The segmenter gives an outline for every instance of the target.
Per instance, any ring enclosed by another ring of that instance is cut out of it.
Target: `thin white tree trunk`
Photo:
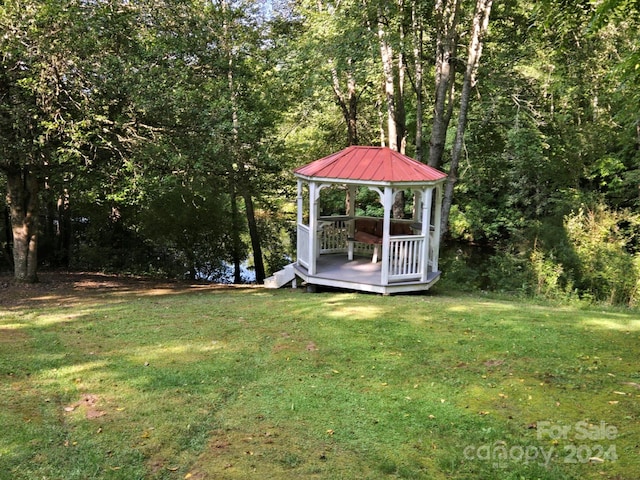
[[[452,94],[455,77],[455,69],[453,64],[455,57],[457,38],[456,32],[460,0],[437,0],[434,8],[437,26],[435,73],[435,91],[434,116],[430,140],[429,165],[437,168],[441,166],[445,146],[446,134],[451,116],[453,104]]]
[[[330,57],[329,62],[332,79],[332,86],[336,100],[342,112],[347,128],[347,139],[349,145],[358,145],[357,120],[357,95],[355,79],[350,71],[347,74],[347,92],[345,93],[341,88],[339,75],[334,60]],[[350,59],[347,63],[351,64]]]
[[[460,109],[455,138],[452,150],[451,164],[444,192],[441,223],[441,236],[445,236],[448,226],[448,219],[453,199],[453,192],[457,179],[457,173],[464,142],[464,134],[466,127],[471,91],[477,82],[476,76],[483,47],[483,40],[488,28],[491,8],[493,0],[477,0],[473,23],[473,28],[468,49],[468,55],[460,102]]]
[[[238,158],[238,169],[231,168],[232,195],[237,194],[239,189],[245,205],[245,212],[252,246],[254,265],[257,283],[262,283],[266,277],[259,235],[252,198],[247,179],[243,176],[244,166],[244,158]],[[225,17],[223,28],[228,60],[228,69],[227,73],[230,98],[232,121],[232,134],[234,143],[239,151],[239,133],[241,128],[238,111],[238,93],[235,85],[233,48],[228,24]],[[234,237],[234,245],[239,245],[239,231],[231,232]],[[222,0],[223,12],[228,8],[227,2]],[[239,259],[238,252],[234,252],[234,263]],[[236,275],[239,270],[237,263],[233,268]]]
[[[387,130],[388,146],[393,150],[398,150],[398,139],[396,122],[395,99],[393,56],[393,48],[388,42],[382,15],[382,12],[378,11],[378,36],[380,45],[380,49],[384,78],[384,87],[387,110]]]
[[[412,21],[412,37],[414,60],[415,76],[414,83],[414,87],[416,95],[416,123],[415,146],[416,150],[415,155],[416,160],[423,162],[423,139],[422,135],[423,125],[423,75],[422,52],[422,22],[417,10],[417,1],[413,0],[411,5]]]
[[[406,40],[405,36],[404,22],[400,22],[400,46],[398,50],[397,61],[397,80],[395,100],[395,119],[397,139],[397,149],[400,153],[405,154],[406,150],[407,135],[406,128],[405,94],[405,88],[406,66],[404,53]],[[398,0],[398,6],[400,13],[404,8],[404,0]]]

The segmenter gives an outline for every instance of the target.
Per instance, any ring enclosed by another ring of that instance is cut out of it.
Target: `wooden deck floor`
[[[383,285],[381,281],[381,262],[371,263],[371,257],[355,257],[351,262],[346,258],[346,254],[329,254],[322,255],[317,259],[315,275],[310,276],[306,268],[296,263],[294,267],[298,275],[302,277],[307,283],[364,291],[382,293],[394,293],[426,290],[439,279],[440,272],[430,272],[426,282],[415,281],[401,282],[394,282],[388,285]]]

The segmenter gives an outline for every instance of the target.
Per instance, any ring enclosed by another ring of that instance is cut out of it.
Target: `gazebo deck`
[[[440,278],[440,272],[428,272],[427,282],[415,281],[399,281],[383,285],[381,279],[381,262],[372,263],[371,257],[357,256],[352,260],[348,261],[345,254],[323,254],[316,259],[316,271],[315,275],[309,275],[308,269],[298,262],[294,264],[295,273],[306,282],[310,284],[326,286],[345,289],[387,294],[428,290]]]

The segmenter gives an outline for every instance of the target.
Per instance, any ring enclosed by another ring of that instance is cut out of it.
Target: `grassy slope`
[[[98,291],[78,298],[54,294],[0,309],[0,479],[174,478],[211,479],[286,478],[563,479],[567,478],[634,479],[640,473],[640,322],[636,312],[584,310],[478,297],[445,294],[389,297],[343,293],[308,294],[303,291],[195,288],[183,290]],[[571,429],[566,435],[557,432],[562,426]],[[494,458],[506,450],[507,459]]]

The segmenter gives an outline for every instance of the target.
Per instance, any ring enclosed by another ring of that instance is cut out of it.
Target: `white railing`
[[[390,236],[389,255],[389,281],[399,281],[416,279],[422,276],[424,265],[424,237],[419,235]]]
[[[345,252],[347,248],[347,242],[349,231],[348,227],[349,217],[338,217],[334,218],[328,217],[324,217],[319,219],[319,234],[320,254],[337,253]]]
[[[309,252],[309,227],[303,224],[299,223],[297,227],[297,259],[300,264],[308,268],[309,266],[310,255]]]

